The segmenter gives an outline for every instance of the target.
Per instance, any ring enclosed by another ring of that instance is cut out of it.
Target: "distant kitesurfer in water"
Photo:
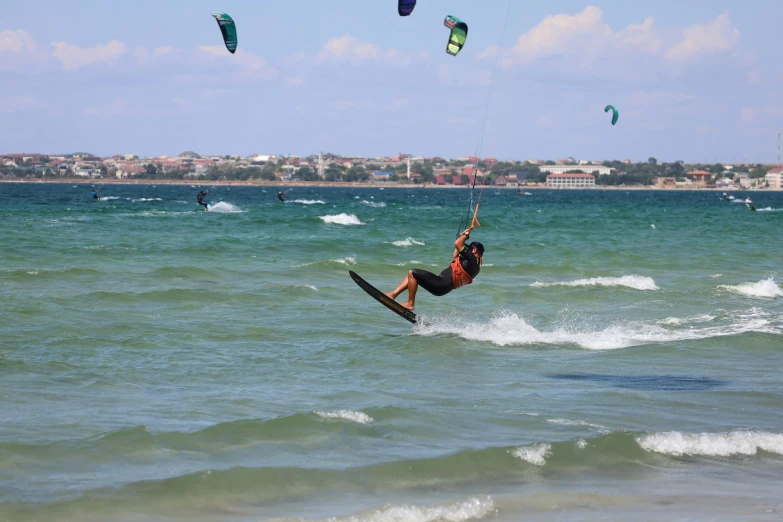
[[[95,189],[91,192],[93,199],[100,201],[101,199],[98,193],[99,191],[99,189]]]
[[[285,198],[286,194],[282,192],[278,192],[277,195],[278,200],[281,202],[285,202],[286,200]]]
[[[197,196],[197,203],[204,206],[206,211],[209,211],[209,207],[207,203],[203,201],[205,196],[208,195],[209,191],[200,190]]]
[[[451,264],[438,275],[419,269],[410,270],[407,275],[395,290],[385,295],[395,300],[403,291],[408,290],[408,300],[400,305],[410,310],[414,310],[416,293],[419,285],[435,296],[443,296],[455,289],[471,283],[478,274],[482,263],[484,247],[481,243],[475,242],[465,245],[474,226],[472,226],[458,236],[454,244],[455,249],[452,258]]]
[[[727,193],[725,191],[723,194],[723,199],[725,200],[729,200],[729,197]]]
[[[756,210],[750,197],[748,196],[745,201],[746,207],[751,210]]]

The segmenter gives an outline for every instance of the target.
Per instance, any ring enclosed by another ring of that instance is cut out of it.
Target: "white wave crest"
[[[537,287],[565,286],[572,287],[595,286],[603,286],[608,287],[621,286],[639,290],[658,290],[659,288],[653,279],[645,276],[630,275],[619,277],[601,277],[571,281],[546,283],[540,282],[534,283],[530,286]]]
[[[386,203],[384,202],[380,202],[378,203],[365,200],[364,200],[360,203],[371,207],[380,208],[386,207]]]
[[[232,204],[225,202],[219,202],[210,206],[209,209],[210,212],[225,213],[240,213],[245,212],[238,207]]]
[[[481,519],[498,512],[492,497],[473,498],[448,504],[432,506],[394,505],[390,504],[378,509],[372,509],[346,516],[332,517],[325,519],[308,519],[304,518],[288,519],[273,519],[269,522],[391,522],[464,522]]]
[[[141,198],[137,199],[132,199],[131,201],[135,203],[136,202],[145,202],[158,201],[162,201],[162,199],[160,198]]]
[[[418,265],[423,265],[424,263],[420,261],[415,260],[411,260],[411,261],[404,262],[396,264],[395,265],[395,266],[399,266]]]
[[[766,212],[778,212],[783,211],[783,209],[774,209],[770,207],[765,207],[767,208],[761,208],[757,209],[757,211]]]
[[[319,216],[319,220],[320,219],[327,223],[345,225],[364,225],[364,223],[359,220],[357,216],[353,214],[349,214],[341,213],[342,214],[335,215]]]
[[[735,314],[734,323],[707,327],[667,328],[656,324],[628,323],[599,330],[593,330],[580,326],[571,326],[558,328],[552,331],[541,331],[532,326],[516,314],[507,312],[501,312],[488,322],[467,322],[451,319],[428,318],[429,324],[415,326],[415,332],[425,335],[452,334],[471,341],[487,342],[500,346],[554,345],[558,346],[574,345],[591,350],[609,350],[649,344],[702,339],[735,335],[747,332],[757,332],[781,334],[781,329],[771,324],[769,320],[757,313]]]
[[[101,200],[105,200],[107,201],[111,200],[115,200],[119,199],[119,197],[113,196],[101,196]]]
[[[345,420],[362,424],[368,424],[374,422],[374,419],[370,416],[362,412],[347,410],[338,410],[334,411],[316,411],[315,414],[327,420]]]
[[[783,455],[783,435],[773,433],[757,431],[734,431],[726,433],[683,433],[674,431],[646,435],[636,438],[637,443],[646,451],[676,456],[692,455],[728,457],[734,455],[755,455],[759,450]]]
[[[552,419],[547,419],[547,423],[555,424],[560,425],[567,426],[584,427],[596,432],[606,434],[612,431],[608,428],[600,425],[594,424],[584,421],[575,421],[567,419],[557,418]]]
[[[316,286],[312,285],[296,285],[297,288],[306,288],[316,291],[319,289]]]
[[[340,258],[332,260],[330,261],[334,262],[347,265],[355,265],[356,261],[355,257],[347,257],[345,258]]]
[[[300,199],[296,199],[298,200],[293,200],[289,202],[291,203],[295,203],[307,205],[320,204],[325,204],[325,202],[321,200],[314,200]]]
[[[775,282],[773,277],[753,283],[745,283],[737,285],[721,285],[718,288],[748,297],[761,298],[770,298],[783,297],[783,292],[777,283]]]
[[[424,246],[426,243],[418,241],[412,237],[408,237],[407,239],[390,242],[394,245],[400,247],[407,247],[415,245]]]
[[[682,319],[675,317],[669,317],[665,319],[658,321],[658,324],[669,325],[680,325],[690,323],[700,323],[709,322],[717,318],[715,316],[707,314],[701,314]]]
[[[551,444],[546,443],[536,445],[527,447],[520,447],[511,451],[512,455],[536,466],[544,466],[546,463],[546,457],[551,456]]]

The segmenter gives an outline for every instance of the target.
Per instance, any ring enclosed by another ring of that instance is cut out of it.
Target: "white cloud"
[[[129,112],[127,99],[122,98],[117,98],[107,105],[89,107],[84,110],[84,113],[88,115],[104,118],[109,118]]]
[[[27,51],[31,52],[36,50],[36,45],[34,40],[30,34],[22,30],[4,30],[0,32],[0,53],[21,53]]]
[[[127,49],[124,43],[114,40],[106,44],[99,44],[91,48],[83,48],[64,42],[53,42],[51,45],[56,49],[52,52],[54,57],[60,60],[65,70],[76,70],[94,63],[101,62],[112,65],[117,61],[117,59],[127,53]]]
[[[304,80],[302,76],[298,75],[296,76],[290,77],[286,77],[284,80],[284,84],[290,86],[299,86],[304,84]]]
[[[348,33],[338,38],[330,38],[319,53],[315,57],[317,63],[327,63],[337,61],[349,62],[355,66],[365,62],[381,63],[395,67],[407,67],[415,60],[424,61],[428,60],[428,53],[409,54],[393,48],[384,51],[378,45],[368,42],[363,42]]]
[[[8,97],[0,97],[0,113],[8,113],[23,112],[46,106],[46,103],[29,96],[12,96]]]
[[[658,27],[653,17],[647,17],[641,24],[631,24],[618,31],[613,31],[603,18],[603,9],[588,5],[580,14],[559,14],[548,16],[526,33],[520,35],[511,49],[502,51],[502,62],[506,67],[515,64],[526,64],[549,59],[567,59],[580,65],[588,65],[596,59],[605,57],[628,56],[634,59],[643,56],[654,56],[663,57],[673,62],[684,62],[705,54],[724,52],[735,46],[739,40],[739,32],[732,24],[727,13],[721,14],[709,23],[693,25],[676,33]],[[491,46],[478,54],[481,59],[494,59],[497,51],[497,46]]]
[[[666,55],[669,60],[680,62],[705,54],[727,51],[735,46],[740,38],[740,31],[732,25],[728,13],[723,13],[710,23],[693,25],[683,30],[683,40],[669,49]]]
[[[220,58],[238,66],[241,70],[240,76],[245,77],[256,77],[266,79],[271,79],[277,77],[278,73],[277,69],[267,66],[267,62],[265,58],[258,56],[246,51],[239,49],[233,55],[223,46],[199,46],[198,49],[208,55]]]

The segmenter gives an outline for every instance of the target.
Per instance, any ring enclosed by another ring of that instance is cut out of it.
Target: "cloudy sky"
[[[0,16],[0,152],[92,152],[98,154],[173,155],[188,149],[204,154],[288,153],[306,155],[320,151],[370,156],[403,153],[456,157],[476,153],[485,127],[482,155],[509,158],[647,159],[719,162],[774,162],[777,131],[783,128],[783,35],[778,21],[783,17],[783,2],[774,0],[658,0],[649,3],[623,0],[420,0],[412,17],[399,18],[395,0],[312,0],[266,1],[138,0],[131,2],[32,0],[5,5]],[[442,24],[446,14],[458,16],[469,24],[468,41],[458,58],[445,54],[448,31]],[[227,11],[237,22],[240,49],[232,56],[225,49],[212,11]],[[608,103],[620,109],[620,120],[614,128],[603,110]],[[482,126],[487,99],[490,105],[486,127]]]

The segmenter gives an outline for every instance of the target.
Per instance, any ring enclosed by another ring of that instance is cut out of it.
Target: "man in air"
[[[478,274],[483,260],[484,246],[478,242],[465,245],[474,226],[471,226],[458,236],[454,244],[455,249],[453,253],[451,264],[438,275],[419,269],[411,269],[406,276],[395,290],[385,295],[392,299],[396,299],[403,291],[408,290],[408,301],[399,304],[407,309],[414,310],[416,293],[419,285],[435,296],[443,296],[455,289],[471,283]]]
[[[204,206],[206,211],[209,211],[209,207],[207,203],[203,201],[207,194],[208,195],[209,191],[200,190],[197,196],[197,203]]]

